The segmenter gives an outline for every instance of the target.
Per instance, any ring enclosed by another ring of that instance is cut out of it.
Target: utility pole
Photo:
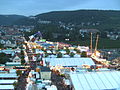
[[[58,50],[59,44],[57,41],[56,50]]]
[[[98,42],[99,35],[97,35],[96,43],[95,50],[96,51],[97,50]]]
[[[91,34],[91,40],[90,44],[91,54],[92,52],[92,32]]]

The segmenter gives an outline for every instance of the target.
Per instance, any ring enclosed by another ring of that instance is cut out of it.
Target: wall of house
[[[40,72],[41,76],[41,79],[50,80],[51,78],[51,72]]]

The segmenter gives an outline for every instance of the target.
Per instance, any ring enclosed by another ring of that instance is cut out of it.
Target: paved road
[[[21,75],[18,79],[18,85],[16,90],[27,90],[25,88],[27,83],[26,78],[26,76],[28,76],[30,70],[26,70],[24,74]]]
[[[23,75],[19,77],[18,81],[18,85],[16,90],[25,90],[26,82],[26,80],[25,75],[24,77]]]
[[[34,61],[30,61],[30,66],[32,70],[35,70],[37,65],[36,66],[36,62]]]

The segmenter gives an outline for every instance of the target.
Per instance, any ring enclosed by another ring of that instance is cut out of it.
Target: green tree
[[[34,54],[36,50],[36,49],[32,49],[33,51]]]
[[[81,57],[87,57],[87,52],[83,51],[81,54]]]
[[[25,64],[25,60],[24,59],[22,60],[21,58],[21,64],[24,65]]]
[[[4,64],[9,61],[10,61],[9,57],[4,53],[0,53],[0,64]]]
[[[41,49],[43,52],[45,50],[43,46]]]
[[[21,70],[17,70],[16,72],[17,76],[21,75],[22,73],[22,71]]]
[[[16,90],[17,86],[18,86],[18,82],[15,81],[13,84],[15,90]]]
[[[72,52],[70,53],[70,57],[74,57],[75,54]]]
[[[67,47],[65,50],[68,55],[70,52],[70,51]]]
[[[46,51],[45,53],[45,57],[48,57],[49,55]]]
[[[21,50],[21,64],[23,65],[25,62],[24,56],[24,52],[25,51]]]
[[[81,53],[80,50],[79,50],[76,48],[73,50],[80,54]]]
[[[63,53],[59,52],[58,51],[57,58],[62,58],[62,54]]]
[[[2,44],[0,44],[0,48],[4,48],[4,45]]]

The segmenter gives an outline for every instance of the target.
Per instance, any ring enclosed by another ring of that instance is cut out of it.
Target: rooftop
[[[118,71],[106,71],[102,72],[92,72],[76,73],[71,73],[70,76],[72,82],[75,89],[76,90],[120,90],[120,81],[119,83],[120,79],[120,72]]]
[[[13,90],[14,90],[14,86],[12,85],[0,85],[0,90],[10,90],[8,89]]]
[[[0,84],[12,84],[16,81],[17,83],[17,80],[0,80]]]
[[[76,66],[89,65],[95,65],[95,64],[91,58],[45,58],[43,59],[47,62],[50,62],[50,66]]]
[[[17,74],[0,74],[0,78],[17,78],[18,77]]]

